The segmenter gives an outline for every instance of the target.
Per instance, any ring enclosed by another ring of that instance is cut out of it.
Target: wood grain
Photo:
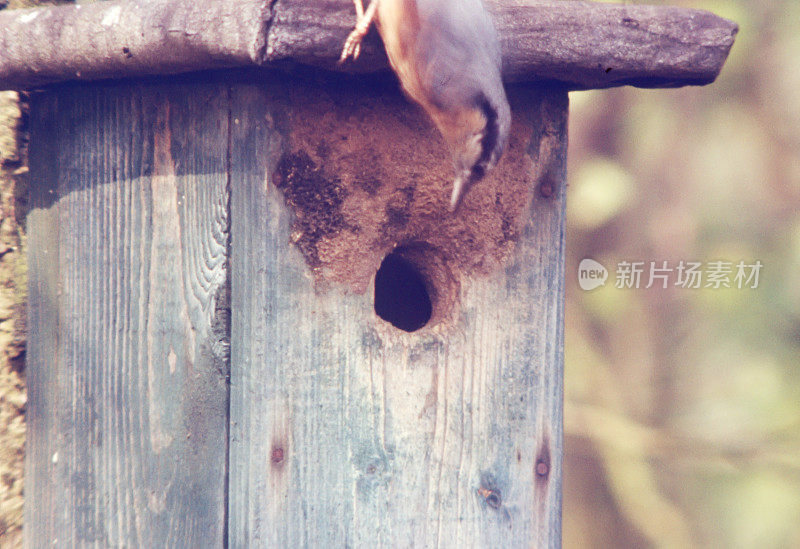
[[[226,67],[307,65],[348,72],[388,71],[388,64],[376,32],[367,39],[362,56],[357,63],[336,64],[343,44],[354,24],[353,0],[219,0],[200,2],[189,0],[116,1],[0,12],[0,89],[18,89],[62,81],[133,77],[148,74],[169,74]],[[660,87],[709,84],[719,75],[738,31],[736,24],[705,11],[677,7],[550,0],[487,0],[502,38],[505,81],[559,81],[573,89],[604,88],[625,85]]]
[[[363,295],[332,290],[317,292],[301,253],[289,244],[291,217],[271,177],[286,142],[280,126],[293,118],[284,101],[273,98],[268,87],[234,87],[231,106],[234,121],[231,144],[231,232],[232,341],[229,524],[229,547],[361,546],[420,547],[558,547],[560,543],[563,346],[564,215],[567,99],[564,88],[527,89],[525,114],[532,136],[529,153],[537,168],[530,181],[541,190],[531,204],[515,254],[505,268],[493,274],[461,281],[461,310],[453,328],[402,334],[375,317],[371,288]]]
[[[26,545],[181,547],[368,546],[559,546],[560,538],[562,426],[564,209],[567,99],[564,88],[533,88],[514,92],[523,106],[514,111],[530,126],[530,184],[539,189],[528,210],[514,256],[497,272],[460,279],[460,308],[449,326],[402,334],[374,315],[371,288],[364,294],[317,288],[301,253],[290,242],[291,215],[271,177],[285,149],[287,124],[292,124],[292,96],[283,85],[231,82],[215,84],[106,84],[88,88],[68,86],[35,97],[32,107],[32,210],[28,220],[31,294],[26,522]],[[356,103],[335,106],[351,113]],[[368,117],[357,122],[368,131]]]
[[[270,0],[220,0],[199,2],[190,0],[122,0],[118,1],[62,5],[0,12],[0,88],[7,89],[38,86],[54,82],[123,78],[146,75],[179,73],[226,67],[244,66],[264,57],[267,29],[270,18]]]
[[[27,546],[170,547],[221,546],[224,541],[228,395],[227,237],[228,231],[227,187],[228,117],[226,86],[218,85],[175,86],[123,84],[114,86],[64,87],[35,96],[31,110],[31,212],[28,219],[30,276],[30,331],[27,369],[29,385],[25,536]]]

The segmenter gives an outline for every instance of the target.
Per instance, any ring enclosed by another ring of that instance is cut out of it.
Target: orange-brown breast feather
[[[415,100],[430,112],[430,106],[424,88],[423,80],[416,62],[416,51],[421,21],[415,0],[382,0],[378,6],[378,19],[379,29],[389,60],[405,91]]]

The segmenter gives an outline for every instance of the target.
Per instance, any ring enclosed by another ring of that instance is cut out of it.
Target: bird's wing
[[[430,91],[431,95],[444,108],[466,104],[487,87],[487,81],[499,80],[500,60],[499,40],[491,19],[481,0],[416,0],[420,22],[417,49],[423,83]]]

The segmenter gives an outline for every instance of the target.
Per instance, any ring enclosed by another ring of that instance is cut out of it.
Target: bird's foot
[[[361,50],[361,44],[368,31],[375,17],[378,0],[372,0],[366,12],[363,10],[363,6],[361,0],[354,0],[355,5],[358,18],[355,29],[351,32],[346,41],[338,63],[342,63],[352,56],[353,60],[359,57]]]
[[[359,57],[361,49],[361,42],[366,34],[366,30],[362,31],[357,26],[350,34],[347,39],[343,48],[339,61],[339,63],[345,62],[351,55],[354,61]]]

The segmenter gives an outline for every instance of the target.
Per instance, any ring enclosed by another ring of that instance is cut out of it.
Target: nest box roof
[[[23,89],[61,81],[103,79],[179,73],[221,68],[299,64],[341,71],[365,73],[388,70],[388,64],[379,39],[374,33],[367,39],[360,60],[339,67],[336,63],[345,39],[354,24],[355,11],[351,0],[121,0],[88,4],[76,4],[0,12],[0,89]],[[560,81],[571,89],[605,88],[614,86],[667,87],[713,83],[723,66],[738,30],[737,24],[704,11],[673,7],[550,0],[486,0],[502,38],[504,77],[507,81]]]

